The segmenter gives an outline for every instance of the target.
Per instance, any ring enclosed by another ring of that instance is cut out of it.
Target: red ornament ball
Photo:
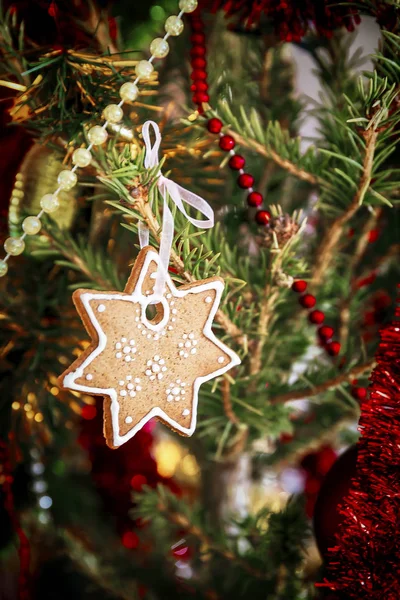
[[[334,330],[332,327],[328,326],[323,326],[318,329],[318,336],[319,336],[321,340],[326,341],[330,340],[333,336],[334,334]]]
[[[210,133],[218,133],[221,131],[222,127],[222,121],[219,120],[214,117],[214,118],[209,120],[207,124],[207,128]]]
[[[331,341],[326,345],[326,349],[329,355],[333,356],[337,356],[339,353],[341,348],[341,344],[339,342],[335,341]]]
[[[323,311],[318,310],[314,310],[309,313],[308,318],[311,323],[316,324],[322,324],[325,318],[325,315]]]
[[[339,512],[339,507],[343,502],[350,488],[351,482],[356,473],[357,451],[357,447],[355,444],[340,456],[328,472],[322,483],[315,506],[314,515],[314,529],[317,545],[322,557],[327,557],[328,548],[335,546],[335,535],[338,531],[343,519],[343,515]]]
[[[247,189],[252,187],[254,183],[254,177],[250,174],[246,173],[242,173],[244,174],[239,175],[237,182],[238,182],[239,187],[243,189]]]
[[[298,281],[294,281],[292,285],[292,290],[298,293],[303,293],[307,288],[307,282],[306,282],[303,280],[296,280]]]
[[[245,165],[245,160],[243,156],[236,154],[230,158],[229,163],[229,167],[234,170],[238,170],[242,169]]]
[[[316,297],[310,294],[305,294],[299,298],[299,303],[305,308],[309,309],[314,307],[316,303]]]
[[[256,213],[255,218],[256,222],[260,225],[267,225],[269,222],[271,217],[271,213],[269,211],[265,210],[260,210]]]
[[[228,151],[234,148],[235,144],[235,141],[233,137],[229,135],[223,135],[220,139],[219,144],[220,148],[225,151]]]
[[[254,191],[248,195],[247,200],[248,205],[254,207],[258,207],[262,205],[263,201],[263,197],[261,193]]]

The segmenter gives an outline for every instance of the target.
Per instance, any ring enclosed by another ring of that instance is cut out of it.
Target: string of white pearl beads
[[[7,255],[0,262],[0,277],[6,275],[8,268],[8,261],[11,256],[17,256],[25,250],[25,236],[37,234],[41,228],[41,218],[44,213],[50,214],[58,210],[60,203],[57,195],[63,190],[68,191],[76,185],[78,180],[75,171],[79,168],[86,168],[91,162],[91,150],[94,146],[101,145],[107,141],[108,135],[106,129],[109,124],[117,124],[123,119],[122,105],[126,102],[134,102],[139,95],[138,82],[142,79],[149,78],[154,70],[153,61],[157,58],[161,59],[166,57],[169,52],[168,38],[179,36],[182,32],[184,27],[182,16],[186,13],[191,13],[197,8],[198,0],[179,0],[179,6],[180,12],[167,18],[165,24],[165,36],[154,39],[150,45],[150,60],[140,60],[135,68],[136,77],[134,81],[122,84],[119,93],[121,100],[118,104],[110,104],[103,110],[103,117],[106,121],[101,125],[94,125],[88,131],[87,136],[90,143],[87,148],[77,148],[72,155],[73,169],[65,169],[60,172],[57,179],[59,187],[51,194],[46,194],[40,201],[41,211],[35,216],[27,216],[22,223],[23,234],[18,238],[11,237],[6,240],[4,246]]]

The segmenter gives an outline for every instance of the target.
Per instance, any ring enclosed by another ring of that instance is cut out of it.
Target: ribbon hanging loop
[[[174,222],[173,215],[168,205],[168,196],[178,209],[193,226],[205,229],[212,228],[214,224],[214,212],[211,206],[200,196],[182,187],[163,175],[159,169],[158,175],[157,186],[163,199],[163,216],[159,255],[160,259],[157,272],[152,303],[156,303],[163,296],[168,269],[174,234]],[[161,142],[161,135],[158,125],[153,121],[149,120],[144,123],[142,133],[146,151],[144,165],[149,170],[160,164],[158,154]],[[141,248],[149,244],[149,231],[146,225],[139,222],[139,239]],[[192,217],[187,213],[184,203],[198,211],[206,218],[198,219]],[[153,130],[155,135],[155,141],[152,145],[150,138],[150,126]]]

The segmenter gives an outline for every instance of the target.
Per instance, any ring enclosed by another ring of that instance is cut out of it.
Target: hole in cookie
[[[164,308],[161,302],[157,304],[148,304],[145,311],[146,317],[146,318],[151,324],[155,325],[157,324],[163,319],[164,315]]]

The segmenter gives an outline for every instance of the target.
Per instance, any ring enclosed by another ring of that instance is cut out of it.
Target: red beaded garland
[[[247,200],[248,205],[254,207],[259,207],[263,202],[263,197],[261,193],[254,191],[248,195]]]
[[[220,133],[220,132],[222,128],[223,124],[221,120],[217,118],[211,118],[207,123],[207,128],[209,132],[216,134]]]
[[[271,213],[269,211],[265,210],[260,210],[256,212],[255,218],[256,222],[261,225],[267,225],[269,222],[271,217]]]
[[[306,282],[303,280],[296,280],[298,281],[294,281],[292,285],[292,290],[298,293],[303,293],[307,288],[307,282]]]
[[[321,311],[319,310],[314,310],[309,313],[308,318],[311,323],[316,324],[322,324],[325,318],[325,314]]]
[[[341,344],[339,342],[335,341],[331,341],[326,345],[326,349],[329,355],[330,354],[332,356],[337,356],[339,353],[341,348]]]
[[[222,150],[228,151],[234,148],[235,144],[235,141],[233,137],[229,135],[224,135],[220,138],[219,145]]]
[[[229,163],[228,163],[230,168],[234,170],[238,170],[242,169],[245,165],[245,160],[243,156],[236,154],[230,158]]]
[[[330,340],[333,336],[334,334],[334,330],[332,327],[328,326],[323,326],[318,329],[318,336],[319,336],[321,340],[326,341]]]
[[[197,14],[192,15],[190,19],[192,30],[191,40],[192,44],[192,48],[190,53],[192,70],[191,77],[193,83],[191,87],[193,101],[196,106],[199,113],[204,113],[204,109],[203,104],[209,101],[206,66],[207,62],[205,58],[206,52],[204,29],[204,25],[197,10]],[[252,188],[254,181],[254,177],[248,173],[241,173],[237,180],[238,186],[244,189]],[[219,142],[220,149],[227,151],[232,151],[235,146],[235,141],[233,137],[229,135],[222,135]],[[245,160],[243,156],[232,153],[229,163],[230,168],[234,170],[241,170],[245,165]],[[263,202],[263,197],[259,192],[251,191],[247,198],[247,204],[252,207],[260,207]],[[207,123],[207,128],[210,133],[218,134],[222,131],[223,124],[218,118],[211,118]],[[266,210],[258,210],[255,216],[255,221],[261,225],[266,225],[270,222],[271,214]]]
[[[299,303],[305,308],[309,309],[314,307],[316,303],[316,299],[313,295],[309,294],[305,294],[305,295],[299,298]]]
[[[251,174],[247,173],[244,173],[238,176],[238,185],[243,189],[247,189],[253,186],[254,182],[254,178]]]

